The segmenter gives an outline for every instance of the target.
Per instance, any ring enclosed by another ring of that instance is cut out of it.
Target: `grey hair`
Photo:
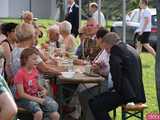
[[[17,39],[19,42],[23,41],[30,38],[34,36],[35,32],[34,26],[32,24],[24,23],[22,24],[17,26],[15,30]]]
[[[70,34],[71,32],[72,27],[71,23],[70,23],[67,21],[63,21],[60,25],[60,31]]]
[[[29,11],[23,11],[22,13],[22,17],[23,19],[27,19],[29,17],[27,16],[32,16],[33,18],[33,13]]]
[[[102,41],[111,45],[114,45],[120,42],[121,41],[119,35],[117,33],[113,32],[110,32],[106,34],[102,39]]]
[[[56,24],[54,25],[53,25],[47,29],[49,30],[47,31],[59,31],[60,27]]]

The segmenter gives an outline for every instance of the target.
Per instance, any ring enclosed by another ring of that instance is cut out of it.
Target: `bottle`
[[[73,61],[74,60],[70,59],[68,65],[68,72],[73,72],[74,70]]]
[[[85,73],[89,74],[91,71],[91,63],[88,55],[87,60],[85,67]]]

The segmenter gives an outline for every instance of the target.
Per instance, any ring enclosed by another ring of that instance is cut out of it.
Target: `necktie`
[[[68,15],[70,12],[70,8],[72,7],[68,7],[67,11]]]

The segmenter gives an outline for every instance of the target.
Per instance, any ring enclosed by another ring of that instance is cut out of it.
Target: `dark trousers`
[[[89,105],[92,112],[95,118],[95,120],[111,120],[110,116],[109,116],[108,112],[116,108],[124,103],[124,101],[122,97],[116,92],[105,92],[101,94],[97,96],[96,96],[89,100]]]
[[[76,90],[78,85],[76,84],[64,84],[63,87],[63,93],[64,99],[68,99],[66,101],[66,103],[69,103],[71,101],[72,97]]]

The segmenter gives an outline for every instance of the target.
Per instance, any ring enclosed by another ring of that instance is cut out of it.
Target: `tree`
[[[157,48],[157,52],[156,55],[157,53],[156,60],[156,82],[157,96],[159,110],[160,112],[160,0],[156,0],[157,15],[158,21],[157,23],[158,27],[158,41]]]

